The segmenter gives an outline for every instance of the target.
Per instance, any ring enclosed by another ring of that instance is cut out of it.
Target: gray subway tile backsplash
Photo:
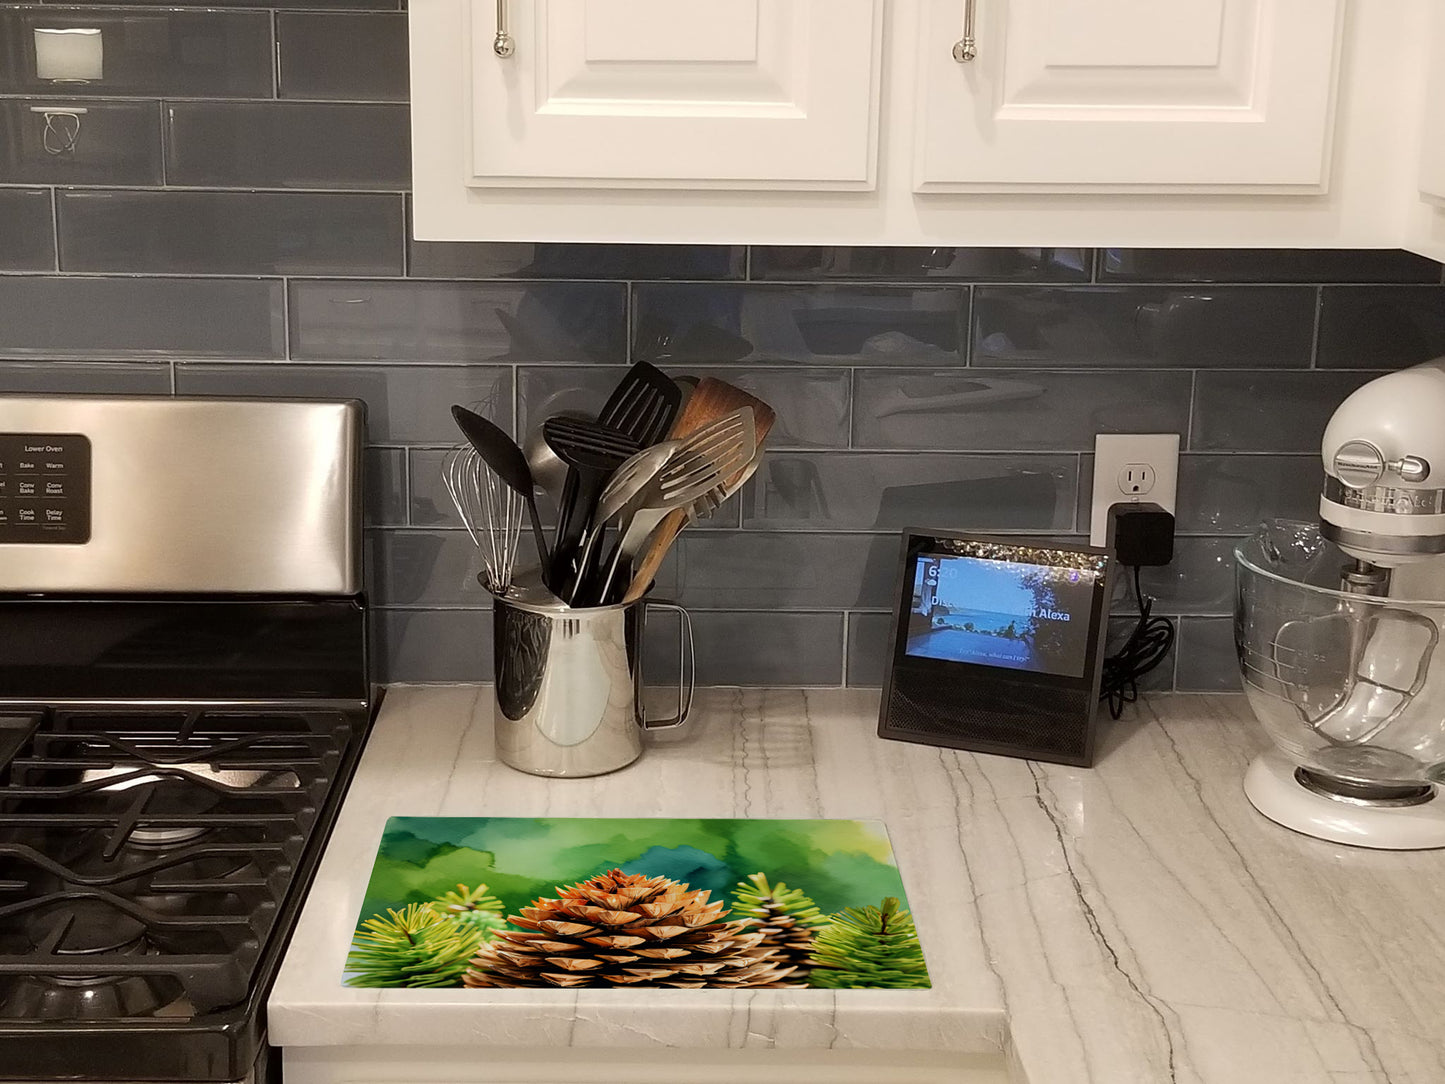
[[[691,607],[722,610],[842,610],[886,604],[892,588],[891,582],[880,585],[872,553],[880,542],[897,551],[895,536],[777,532],[686,532],[682,533],[674,547],[674,568],[679,602]]]
[[[909,525],[948,525],[958,529],[1066,533],[1073,532],[1079,468],[1077,455],[889,453],[822,452],[808,453],[774,451],[764,459],[754,480],[740,497],[744,528],[764,530],[896,530]]]
[[[371,633],[374,679],[381,682],[419,682],[444,683],[490,681],[493,675],[492,616],[489,610],[461,610],[375,609],[373,613]]]
[[[679,279],[696,280],[741,279],[744,270],[745,251],[741,246],[612,244],[431,242],[412,239],[408,230],[408,272],[411,277],[453,279],[485,278],[653,280]]]
[[[791,362],[803,364],[896,365],[962,364],[966,356],[969,303],[968,289],[949,286],[804,286],[788,284],[669,284],[638,285],[634,294],[634,354],[637,358],[672,365]]]
[[[406,18],[404,13],[306,12],[280,13],[276,16],[279,72],[279,93],[281,98],[406,102],[408,95],[408,48]]]
[[[919,370],[858,368],[855,372],[853,444],[854,448],[992,451],[1026,450],[1090,451],[1099,432],[1185,432],[1189,419],[1191,373],[1184,371],[1045,371]]]
[[[258,359],[284,356],[285,346],[281,282],[261,279],[214,279],[52,276],[0,276],[0,356],[52,358],[59,357],[121,358],[162,355]]]
[[[1307,520],[1316,516],[1323,472],[1319,455],[1237,455],[1185,454],[1179,459],[1177,532],[1236,534],[1251,532],[1264,518],[1277,517]]]
[[[752,277],[761,280],[792,280],[815,281],[842,279],[877,281],[1089,282],[1092,250],[1073,248],[864,247],[830,246],[755,246],[752,251]]]
[[[975,321],[972,361],[975,366],[1138,368],[1306,368],[1310,365],[1315,313],[1315,287],[1304,286],[1216,287],[1205,288],[1132,286],[1069,288],[1044,288],[1020,286],[980,286],[974,292]]]
[[[402,208],[396,195],[342,193],[224,192],[62,190],[57,194],[61,232],[61,269],[69,271],[140,271],[159,274],[350,275],[400,274],[402,255]]]
[[[402,190],[408,186],[410,175],[409,117],[406,105],[316,102],[179,102],[166,105],[166,176],[170,185],[198,187]],[[397,239],[396,260],[401,258],[401,241]]]
[[[264,11],[130,10],[107,7],[64,7],[30,4],[0,10],[0,42],[15,44],[0,56],[10,61],[0,67],[0,93],[72,98],[80,88],[87,97],[221,97],[272,98],[275,90],[271,13]],[[37,73],[34,31],[57,28],[93,28],[101,30],[103,58],[101,78],[82,84],[53,82]]]
[[[476,579],[478,569],[476,548],[466,531],[390,530],[366,531],[365,541],[370,599],[374,604],[407,608],[458,607],[486,608],[490,598]]]
[[[1176,537],[1173,560],[1169,566],[1143,568],[1140,579],[1144,590],[1156,599],[1156,609],[1160,614],[1227,615],[1232,612],[1234,587],[1234,566],[1233,549],[1239,540],[1235,537],[1216,536]],[[1127,611],[1134,603],[1116,604],[1116,612]]]
[[[448,409],[452,403],[495,403],[500,424],[510,424],[512,392],[511,372],[507,367],[402,365],[200,364],[182,362],[176,365],[176,389],[179,394],[337,398],[356,398],[366,403],[366,429],[370,442],[392,444],[449,444],[458,438]]]
[[[95,184],[122,185],[159,185],[163,183],[162,140],[160,127],[161,103],[157,101],[110,101],[80,96],[57,101],[35,98],[0,101],[0,181],[7,183],[76,185]]]
[[[1340,282],[1439,283],[1441,267],[1433,260],[1400,250],[1320,249],[1241,250],[1235,249],[1101,249],[1099,261],[1099,281],[1200,282],[1246,283],[1251,282],[1285,282],[1308,283]]]
[[[1190,618],[1180,621],[1176,653],[1178,657],[1175,686],[1181,692],[1237,692],[1242,690],[1240,670],[1235,648],[1233,618]]]
[[[889,642],[891,614],[879,612],[852,612],[847,615],[847,662],[846,685],[861,687],[880,687],[883,683],[892,646]]]
[[[18,189],[0,189],[0,271],[47,271],[55,268],[55,248],[52,194],[49,189]]]
[[[843,683],[843,613],[794,613],[701,611],[692,614],[698,683],[707,685],[772,686],[785,685],[837,686]],[[665,674],[673,672],[664,661],[657,669]],[[670,630],[657,635],[671,636]]]
[[[396,447],[372,447],[365,450],[363,467],[365,484],[364,505],[365,522],[367,526],[406,526],[409,522],[408,449]]]
[[[1197,451],[1301,453],[1317,452],[1324,427],[1336,406],[1351,392],[1380,373],[1376,372],[1254,372],[1200,371],[1195,389],[1189,447]]]
[[[0,394],[54,394],[87,393],[127,395],[165,395],[171,391],[171,367],[169,363],[68,362],[47,360],[43,362],[0,361]]]
[[[398,281],[297,281],[290,284],[291,356],[305,359],[429,361],[598,362],[620,364],[626,361],[626,287],[620,283],[566,282],[511,283],[465,283]]]
[[[1445,285],[1405,287],[1356,286],[1327,286],[1322,291],[1318,357],[1319,367],[1369,369],[1404,367],[1445,355]]]
[[[447,492],[443,482],[443,462],[447,454],[447,449],[413,448],[408,451],[408,493],[407,518],[403,521],[417,527],[434,527],[461,528],[463,523]]]
[[[128,1],[0,5],[0,392],[358,397],[367,403],[366,557],[379,681],[476,681],[492,677],[490,600],[476,583],[477,554],[441,483],[441,459],[459,439],[447,408],[465,403],[516,433],[556,410],[595,411],[631,360],[654,360],[674,374],[719,375],[768,401],[778,413],[758,477],[715,518],[688,530],[658,575],[657,594],[681,598],[693,612],[701,684],[879,685],[883,679],[902,525],[1080,538],[1085,528],[1096,432],[1175,432],[1182,438],[1175,561],[1142,574],[1156,610],[1179,623],[1177,649],[1143,688],[1237,689],[1232,642],[1233,544],[1266,515],[1315,516],[1321,427],[1341,397],[1376,374],[1445,353],[1445,293],[1439,264],[1403,252],[418,242],[411,237],[405,0],[213,0],[204,5]],[[39,80],[27,41],[42,27],[96,26],[104,33],[104,78],[81,86]],[[649,625],[649,681],[665,687],[676,672],[676,625],[660,612]],[[1127,636],[1134,600],[1121,585],[1110,631]],[[73,139],[66,108],[87,110]]]

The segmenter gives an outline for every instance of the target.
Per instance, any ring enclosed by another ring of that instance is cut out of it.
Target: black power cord
[[[1154,668],[1167,656],[1174,642],[1175,630],[1173,623],[1166,617],[1151,615],[1153,600],[1143,595],[1140,583],[1140,566],[1133,565],[1133,587],[1139,610],[1139,620],[1129,638],[1116,653],[1105,658],[1102,665],[1100,699],[1107,702],[1112,719],[1119,719],[1126,704],[1134,703],[1138,697],[1137,681]]]

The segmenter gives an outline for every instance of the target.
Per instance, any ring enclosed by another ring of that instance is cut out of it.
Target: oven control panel
[[[0,543],[37,543],[80,544],[89,541],[91,525],[91,443],[84,435],[71,433],[0,433]]]

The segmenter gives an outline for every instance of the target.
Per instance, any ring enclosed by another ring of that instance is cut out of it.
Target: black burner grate
[[[187,1020],[246,1002],[260,960],[342,762],[362,734],[353,715],[338,711],[57,711],[0,725],[0,1028],[6,1020]]]

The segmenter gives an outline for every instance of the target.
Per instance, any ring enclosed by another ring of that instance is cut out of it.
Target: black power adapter
[[[1106,545],[1113,553],[1118,564],[1132,568],[1132,584],[1138,608],[1138,620],[1127,640],[1117,651],[1104,660],[1100,696],[1108,703],[1112,717],[1119,718],[1125,704],[1135,702],[1138,694],[1137,681],[1167,657],[1176,633],[1168,618],[1152,616],[1153,599],[1143,595],[1140,579],[1140,567],[1168,565],[1173,558],[1174,516],[1157,504],[1150,502],[1120,502],[1109,507]]]
[[[1174,539],[1174,516],[1154,502],[1120,502],[1109,507],[1106,544],[1120,565],[1135,567],[1168,565],[1172,560]]]

